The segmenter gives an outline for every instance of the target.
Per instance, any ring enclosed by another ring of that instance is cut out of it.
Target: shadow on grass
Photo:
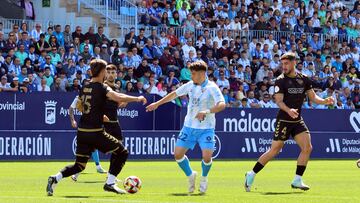
[[[295,191],[297,192],[263,192],[259,194],[266,195],[281,195],[296,194],[303,194],[303,192],[299,191]]]
[[[182,193],[171,193],[170,196],[204,196],[204,194],[196,193],[196,194]]]
[[[103,183],[105,182],[103,181],[78,181],[76,182],[81,183],[92,184]]]
[[[90,196],[86,196],[74,195],[70,195],[68,196],[63,196],[63,197],[71,199],[74,198],[74,199],[79,198],[90,198]]]

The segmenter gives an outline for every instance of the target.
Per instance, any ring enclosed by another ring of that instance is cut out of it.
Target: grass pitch
[[[175,162],[128,162],[118,178],[123,179],[130,175],[136,175],[143,181],[142,188],[137,194],[117,195],[112,193],[104,192],[102,188],[107,174],[97,174],[93,162],[89,162],[87,168],[75,184],[70,178],[62,180],[56,188],[53,197],[47,197],[45,191],[48,176],[57,172],[66,165],[72,162],[0,162],[0,203],[15,202],[33,203],[48,202],[132,202],[140,203],[145,202],[161,203],[166,202],[214,202],[218,203],[253,202],[283,202],[290,203],[303,202],[307,203],[311,202],[318,203],[324,202],[329,203],[336,202],[343,203],[360,203],[360,169],[356,167],[355,161],[322,160],[310,162],[304,177],[305,183],[311,186],[310,190],[306,192],[291,189],[290,184],[293,178],[296,165],[296,161],[272,161],[256,176],[252,193],[246,193],[243,188],[244,178],[244,173],[252,168],[254,161],[215,161],[209,176],[209,188],[206,196],[192,195],[187,195],[187,180]],[[201,174],[200,161],[191,161],[192,168]],[[108,161],[102,161],[102,166],[108,168]]]

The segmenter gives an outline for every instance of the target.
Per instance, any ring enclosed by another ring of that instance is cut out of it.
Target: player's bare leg
[[[307,190],[311,188],[310,187],[304,184],[302,180],[302,177],[306,168],[308,162],[312,151],[311,138],[310,134],[308,132],[304,132],[295,136],[294,139],[300,147],[301,151],[297,161],[297,168],[295,177],[291,185],[294,189],[295,188],[303,190]]]
[[[195,189],[195,182],[197,173],[196,171],[192,171],[189,160],[186,155],[185,155],[188,150],[187,148],[177,146],[176,148],[175,146],[174,157],[179,166],[184,172],[185,174],[188,178],[189,184],[188,191],[189,193],[193,193]]]
[[[212,165],[212,160],[213,150],[208,149],[204,149],[203,151],[202,149],[202,158],[203,156],[202,165],[202,175],[200,179],[200,185],[199,190],[201,194],[207,193],[206,192],[208,185],[208,181],[207,177]]]
[[[262,170],[265,165],[272,159],[279,154],[284,145],[284,142],[282,141],[277,141],[273,140],[272,143],[271,147],[268,151],[261,155],[254,167],[252,171],[247,172],[245,175],[245,184],[244,186],[246,191],[249,192],[250,192],[255,176],[260,170]]]

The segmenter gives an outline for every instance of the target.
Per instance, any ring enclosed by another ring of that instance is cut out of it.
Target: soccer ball
[[[130,176],[126,178],[123,184],[125,189],[127,192],[132,194],[136,193],[140,190],[141,186],[141,181],[138,177],[134,176]]]
[[[360,167],[360,158],[358,161],[357,159],[357,165],[359,169]]]

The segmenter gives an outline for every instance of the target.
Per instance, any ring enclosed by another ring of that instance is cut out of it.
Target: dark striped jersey
[[[277,116],[277,119],[291,121],[296,121],[301,120],[301,110],[304,100],[306,97],[306,93],[307,91],[312,89],[312,83],[310,79],[306,76],[304,74],[300,73],[297,72],[295,77],[291,77],[287,76],[284,74],[282,74],[276,79],[275,84],[275,94],[280,93],[284,94],[283,101],[289,108],[298,109],[299,116],[295,119],[291,118],[286,112],[280,109]]]
[[[84,86],[80,92],[79,98],[83,107],[83,111],[80,120],[79,124],[79,128],[88,129],[95,129],[103,127],[103,118],[105,110],[105,106],[107,98],[106,94],[110,91],[102,83],[92,82],[89,84]]]

